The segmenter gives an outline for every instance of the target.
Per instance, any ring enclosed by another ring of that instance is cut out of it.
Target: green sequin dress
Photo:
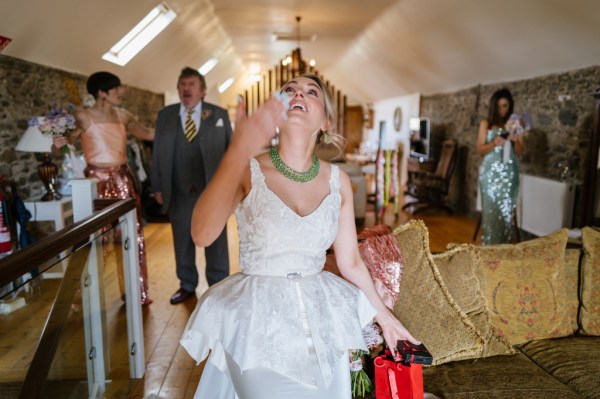
[[[508,162],[503,162],[503,146],[497,146],[491,151],[484,155],[480,170],[480,185],[482,204],[482,245],[509,243],[514,231],[512,222],[519,191],[519,162],[514,150],[514,142],[512,148]],[[493,141],[496,136],[506,131],[500,128],[494,128],[487,131],[486,143]]]

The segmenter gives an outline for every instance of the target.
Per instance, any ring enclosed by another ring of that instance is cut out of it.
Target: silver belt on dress
[[[277,274],[272,272],[268,273],[249,273],[243,270],[242,273],[248,276],[267,277],[284,277],[294,282],[298,282],[302,279],[310,277],[321,273],[321,271],[313,273],[309,271],[299,272],[291,272],[287,273],[283,272],[281,274]]]
[[[302,277],[301,273],[297,272],[287,273],[287,278],[294,282],[296,282],[302,278]]]

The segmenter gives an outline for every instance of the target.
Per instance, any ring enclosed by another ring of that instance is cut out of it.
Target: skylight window
[[[219,61],[215,58],[211,58],[203,64],[198,70],[200,74],[204,76],[214,68],[218,62]]]
[[[125,65],[140,51],[174,20],[177,15],[167,4],[163,2],[150,11],[140,22],[106,53],[101,57],[105,60],[121,66]]]
[[[234,81],[234,79],[230,77],[218,87],[219,94],[224,92],[231,86]]]

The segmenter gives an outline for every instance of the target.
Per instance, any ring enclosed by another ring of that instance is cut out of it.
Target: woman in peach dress
[[[127,162],[127,132],[140,139],[147,140],[154,140],[154,129],[143,126],[130,112],[121,107],[123,91],[120,80],[117,76],[108,72],[98,72],[91,75],[87,81],[87,90],[95,99],[94,105],[87,109],[78,110],[74,113],[77,128],[66,137],[54,137],[53,153],[58,154],[63,146],[80,139],[87,166],[84,172],[86,177],[98,179],[98,197],[102,199],[119,199],[132,198],[136,200],[141,299],[142,304],[146,305],[152,302],[149,295],[145,244],[142,223],[140,196],[133,176]],[[117,268],[121,293],[124,299],[123,286],[123,272],[122,268]]]

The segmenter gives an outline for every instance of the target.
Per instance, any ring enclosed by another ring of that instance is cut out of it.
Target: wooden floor
[[[193,398],[204,364],[197,366],[179,344],[179,338],[196,303],[195,299],[176,306],[170,305],[169,298],[178,287],[175,271],[171,230],[168,224],[151,223],[145,227],[145,232],[148,254],[150,290],[154,303],[143,308],[146,364],[145,378],[138,380],[129,380],[125,312],[125,308],[120,297],[116,274],[117,255],[109,250],[106,271],[106,307],[110,353],[110,367],[106,398]],[[46,298],[33,307],[28,306],[8,316],[0,316],[2,327],[0,335],[0,377],[0,383],[9,384],[25,373],[37,332],[42,325],[51,299]],[[59,359],[51,377],[64,381],[63,386],[79,392],[57,393],[47,397],[85,397],[85,367],[82,358],[83,349],[81,316],[77,314],[76,304],[70,322],[69,345],[61,344],[58,355]],[[417,215],[429,228],[431,252],[443,252],[448,243],[471,242],[476,221],[463,216],[432,215]],[[233,217],[229,224],[231,271],[237,271],[237,233]],[[392,227],[400,225],[413,217],[402,212],[397,219],[389,212],[385,215],[384,222]],[[43,280],[42,292],[51,293],[58,280]],[[373,212],[368,212],[365,225],[370,226],[375,223]],[[65,380],[72,381],[68,385]]]

